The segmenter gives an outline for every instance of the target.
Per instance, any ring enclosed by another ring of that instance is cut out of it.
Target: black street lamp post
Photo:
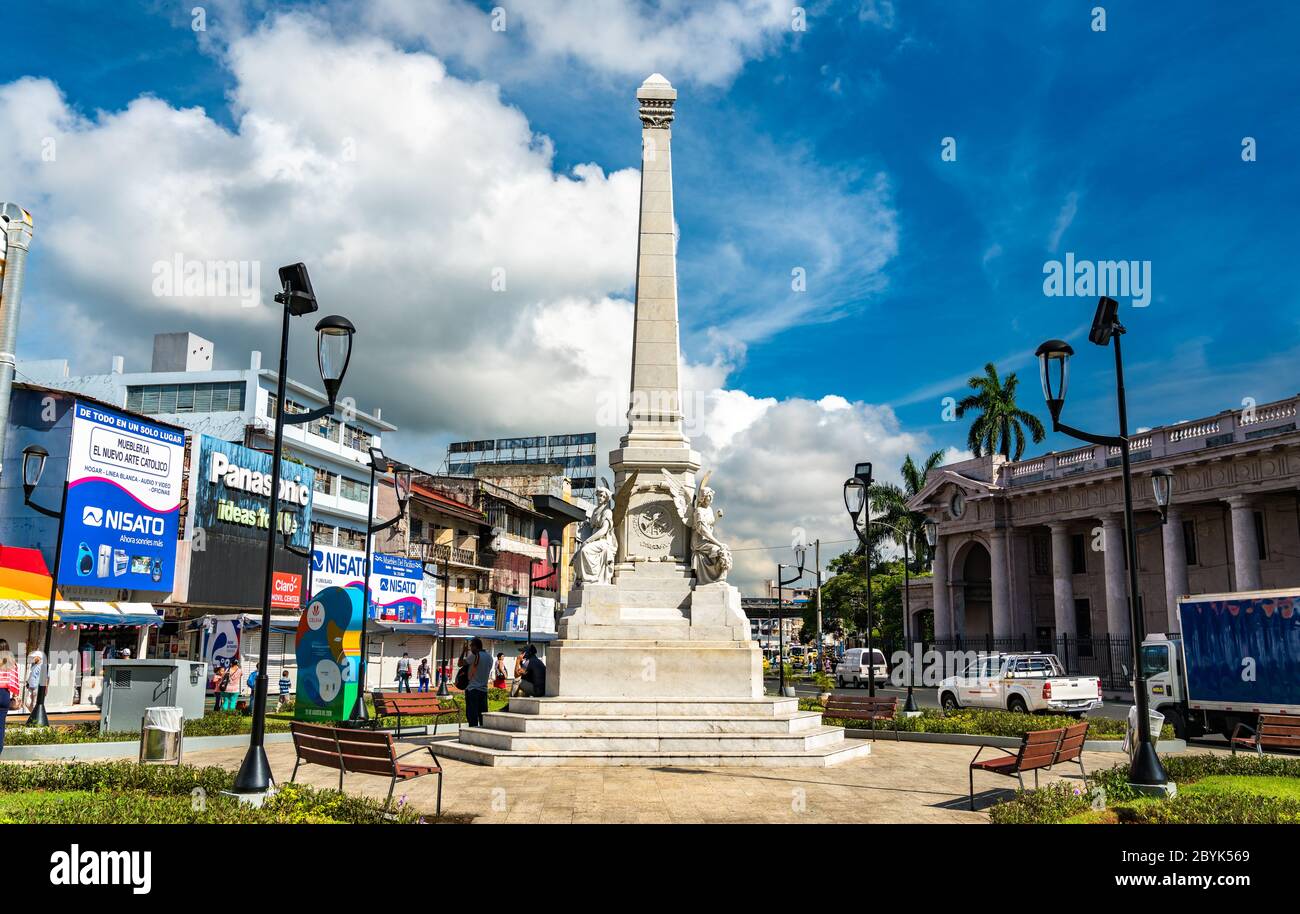
[[[1089,341],[1104,348],[1113,341],[1114,347],[1119,434],[1114,436],[1093,434],[1070,427],[1059,421],[1067,389],[1069,360],[1074,351],[1068,343],[1058,339],[1045,342],[1035,351],[1040,361],[1042,387],[1052,420],[1053,429],[1085,442],[1119,449],[1121,458],[1128,573],[1130,630],[1134,671],[1139,740],[1130,768],[1130,783],[1160,788],[1168,784],[1168,778],[1156,752],[1150,728],[1146,675],[1141,663],[1141,645],[1145,635],[1145,622],[1139,603],[1138,565],[1133,503],[1130,445],[1120,337],[1127,331],[1117,318],[1118,304],[1113,298],[1101,297],[1089,335]],[[1153,487],[1163,522],[1171,489],[1171,472],[1152,477]]]
[[[546,548],[547,555],[545,560],[540,558],[530,558],[529,569],[529,583],[527,625],[527,645],[532,646],[532,624],[534,585],[555,577],[557,597],[558,599],[559,581],[558,576],[562,542],[557,540],[549,543]],[[551,570],[539,576],[534,574],[533,569],[539,564],[549,564]]]
[[[785,586],[794,584],[804,576],[804,570],[806,547],[802,545],[795,545],[794,550],[797,561],[796,572],[793,577],[787,580],[782,578],[782,569],[796,567],[778,563],[777,581],[778,585],[777,604],[777,619],[779,644],[778,653],[779,681],[779,692],[782,697],[786,695],[784,645],[783,592]]]
[[[45,705],[51,666],[52,632],[53,628],[58,579],[60,574],[68,487],[66,476],[62,485],[60,508],[56,511],[34,503],[31,497],[43,474],[49,451],[38,445],[31,445],[23,450],[22,476],[25,504],[45,516],[57,519],[58,523],[46,624],[44,633],[42,669],[34,705],[26,723],[29,727],[45,727],[49,725]]]
[[[359,683],[357,699],[349,719],[355,725],[368,720],[368,710],[365,704],[368,669],[368,621],[371,599],[370,585],[374,535],[397,524],[405,515],[412,485],[413,471],[411,467],[396,463],[387,458],[379,447],[371,446],[369,450],[370,462],[370,487],[368,491],[368,509],[365,545],[362,624],[360,640]],[[388,520],[378,523],[373,520],[375,501],[376,474],[381,466],[386,474],[391,470],[394,474],[394,486],[399,505],[398,513]]]
[[[875,697],[875,673],[873,632],[874,622],[871,594],[871,550],[869,540],[870,511],[869,502],[869,492],[873,479],[871,461],[855,464],[854,476],[845,481],[843,489],[845,505],[851,517],[855,533],[859,538],[864,558],[866,582],[868,682],[869,695]],[[859,519],[865,514],[866,520],[859,526]]]
[[[908,672],[907,692],[903,712],[908,713],[920,713],[913,694],[914,676],[912,648],[912,619],[910,611],[910,562],[909,533],[892,524],[876,520],[872,520],[868,517],[865,523],[884,527],[895,532],[902,544],[904,567],[904,592],[903,596],[904,624],[904,637],[907,654],[906,664]]]
[[[299,263],[279,268],[282,291],[275,295],[275,301],[283,305],[282,329],[278,370],[272,458],[270,503],[257,680],[254,689],[250,745],[233,785],[236,793],[262,793],[271,786],[272,776],[264,748],[267,683],[267,661],[271,623],[271,606],[276,538],[279,527],[279,486],[285,424],[302,424],[331,415],[349,362],[355,328],[348,319],[335,315],[324,317],[316,324],[318,365],[328,400],[327,406],[286,417],[287,352],[291,317],[314,313],[319,308],[305,265]]]
[[[443,673],[449,662],[447,654],[448,619],[448,601],[450,585],[450,562],[453,546],[448,543],[444,557],[442,574],[436,571],[437,544],[430,542],[425,544],[423,563],[425,572],[442,584],[443,596],[441,643],[439,653],[439,667],[435,674],[439,682],[437,693],[438,697],[450,697],[450,692],[447,683],[447,677]]]

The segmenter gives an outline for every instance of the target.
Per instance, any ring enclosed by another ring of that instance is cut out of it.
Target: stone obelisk
[[[751,639],[737,588],[722,581],[702,585],[692,567],[691,530],[674,502],[673,485],[694,499],[700,460],[683,431],[676,265],[676,233],[673,212],[671,129],[677,93],[663,76],[655,73],[637,91],[642,133],[642,165],[633,352],[627,432],[609,458],[616,489],[627,501],[616,531],[618,546],[611,584],[584,584],[573,591],[570,608],[559,628],[559,639],[549,650],[552,671],[547,694],[640,697],[761,697],[761,651]]]
[[[610,457],[616,491],[599,490],[577,557],[580,583],[571,590],[569,606],[546,653],[546,696],[512,697],[508,711],[487,713],[482,727],[462,728],[456,741],[439,743],[438,755],[489,765],[714,765],[753,766],[829,765],[868,755],[872,749],[866,740],[845,741],[843,729],[825,726],[816,712],[799,710],[796,698],[763,696],[760,649],[752,639],[738,589],[725,581],[731,551],[715,537],[711,491],[696,480],[701,460],[684,433],[680,368],[670,132],[677,93],[658,73],[647,79],[637,92],[643,152],[631,391],[627,431]]]

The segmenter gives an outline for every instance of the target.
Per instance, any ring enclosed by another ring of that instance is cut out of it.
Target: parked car
[[[949,711],[964,707],[996,708],[1023,713],[1052,712],[1081,716],[1102,705],[1101,679],[1090,676],[1068,676],[1056,655],[1045,653],[987,655],[980,658],[960,674],[943,679],[938,688],[938,698],[942,709]]]
[[[837,687],[844,688],[850,685],[860,687],[867,684],[869,677],[873,675],[877,686],[885,684],[888,679],[888,668],[885,656],[881,650],[873,649],[870,653],[871,661],[868,660],[869,652],[864,648],[851,648],[846,650],[843,657],[835,668],[835,678]]]

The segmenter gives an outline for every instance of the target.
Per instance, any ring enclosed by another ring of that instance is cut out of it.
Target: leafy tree
[[[968,448],[977,456],[999,453],[1008,459],[1020,460],[1025,446],[1024,428],[1028,429],[1033,441],[1037,443],[1044,439],[1045,431],[1041,422],[1031,413],[1020,408],[1016,401],[1018,378],[1014,372],[1008,374],[1004,382],[1000,379],[994,363],[986,363],[984,375],[971,376],[967,384],[975,391],[958,402],[956,416],[962,418],[968,411],[978,410],[979,414],[972,423],[967,440]]]

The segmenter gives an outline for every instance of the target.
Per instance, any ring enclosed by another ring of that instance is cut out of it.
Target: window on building
[[[412,517],[410,523],[410,533],[412,540],[421,540],[424,534],[424,520]]]
[[[1039,535],[1032,538],[1032,552],[1033,572],[1038,575],[1046,575],[1051,574],[1050,537],[1043,535]]]
[[[202,413],[234,411],[243,411],[245,399],[245,385],[243,381],[225,382],[127,386],[126,409],[143,414]]]
[[[315,468],[314,490],[322,494],[331,495],[334,493],[335,480],[338,480],[338,474],[331,472],[325,468]]]
[[[1074,602],[1076,631],[1078,636],[1083,639],[1092,637],[1092,626],[1090,600],[1086,598],[1076,598]]]
[[[335,528],[331,525],[318,522],[312,522],[312,530],[318,545],[328,545],[332,544],[334,540]]]
[[[1260,561],[1268,560],[1268,546],[1266,536],[1266,529],[1264,513],[1259,510],[1253,513],[1257,547],[1257,556]]]
[[[1186,565],[1193,566],[1199,565],[1198,547],[1195,521],[1192,519],[1182,520],[1183,534],[1185,547]]]
[[[345,425],[343,429],[343,444],[357,451],[367,452],[373,443],[373,435],[355,426]]]
[[[340,478],[339,496],[354,501],[365,503],[369,500],[369,484],[364,482],[347,478]]]
[[[1087,572],[1087,562],[1088,540],[1086,535],[1081,533],[1071,535],[1071,552],[1072,574],[1083,574]]]

